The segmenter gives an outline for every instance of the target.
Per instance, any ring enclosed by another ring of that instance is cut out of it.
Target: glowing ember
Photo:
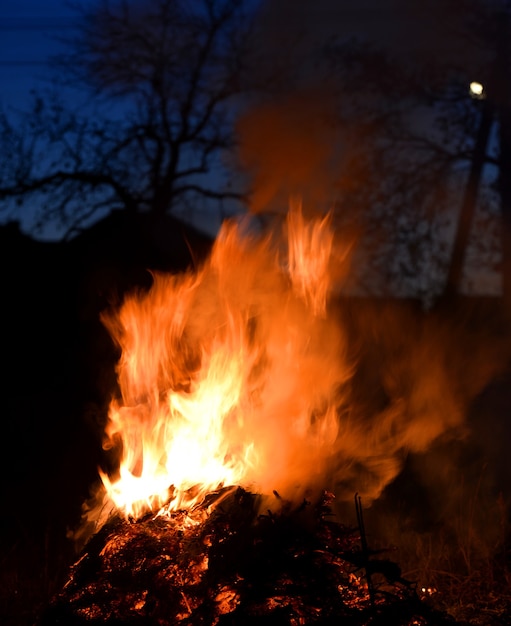
[[[308,488],[322,488],[329,454],[338,435],[337,409],[343,384],[351,374],[344,357],[344,340],[339,328],[328,322],[324,312],[332,281],[330,271],[333,237],[328,227],[328,219],[305,221],[297,202],[288,215],[288,239],[285,253],[267,237],[263,240],[241,234],[237,225],[226,225],[218,236],[211,257],[197,273],[190,272],[175,276],[155,274],[153,286],[147,293],[131,294],[118,311],[104,317],[104,322],[123,352],[117,369],[121,397],[111,402],[105,447],[122,446],[120,469],[114,477],[101,473],[107,500],[127,515],[136,517],[149,510],[157,510],[170,500],[168,510],[189,507],[202,500],[205,494],[223,485],[243,485],[267,494],[276,489],[290,499],[303,496]]]
[[[179,623],[194,624],[349,624],[356,626],[375,624],[454,626],[452,621],[447,622],[419,601],[412,584],[372,578],[374,593],[370,593],[358,562],[362,554],[358,548],[359,540],[355,531],[329,520],[332,494],[324,493],[316,505],[306,504],[291,511],[286,502],[273,498],[274,512],[258,513],[259,497],[238,487],[211,494],[191,512],[180,511],[164,516],[149,515],[133,524],[114,515],[90,540],[82,556],[73,566],[64,589],[52,601],[38,626],[53,626],[71,623],[104,624],[109,623],[174,625]],[[184,518],[198,514],[202,522],[184,528]],[[209,515],[206,510],[218,499],[222,499],[222,507],[213,507]]]

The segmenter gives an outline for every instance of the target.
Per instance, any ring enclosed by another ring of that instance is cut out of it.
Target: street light
[[[476,81],[472,81],[469,86],[469,91],[472,98],[477,99],[483,99],[486,97],[486,93],[484,89],[484,87],[480,82]]]

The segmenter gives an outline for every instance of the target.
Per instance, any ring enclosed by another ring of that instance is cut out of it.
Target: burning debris
[[[137,521],[114,516],[89,541],[81,557],[73,567],[68,582],[44,615],[38,626],[93,624],[152,624],[160,626],[179,624],[231,625],[270,624],[294,625],[319,624],[418,626],[452,624],[448,618],[432,610],[419,600],[413,584],[401,578],[398,567],[390,561],[372,558],[360,543],[359,533],[330,520],[330,494],[326,494],[314,505],[307,502],[294,509],[277,497],[278,512],[259,513],[259,497],[240,488],[231,488],[209,495],[202,504],[189,511],[178,511],[161,515],[148,515]]]

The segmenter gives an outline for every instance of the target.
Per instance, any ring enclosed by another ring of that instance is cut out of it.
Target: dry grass
[[[406,572],[407,577],[418,581],[418,590],[422,597],[435,608],[447,612],[458,621],[476,626],[483,626],[511,624],[511,548],[503,549],[499,554],[489,557],[471,555],[470,562],[465,561],[465,553],[452,543],[439,542],[438,537],[432,538],[418,537],[415,558],[419,566]]]
[[[461,623],[473,626],[511,626],[511,546],[509,525],[503,503],[500,499],[495,505],[501,515],[500,535],[485,536],[475,524],[469,510],[463,512],[448,526],[443,526],[427,533],[411,533],[398,551],[404,575],[407,579],[416,581],[420,596],[436,609],[448,612],[452,617]],[[469,509],[475,505],[471,501]]]

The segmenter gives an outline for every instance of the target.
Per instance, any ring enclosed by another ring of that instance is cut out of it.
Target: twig
[[[361,549],[362,550],[363,566],[365,569],[368,589],[371,605],[373,608],[375,601],[374,588],[372,582],[371,573],[369,563],[369,553],[366,535],[361,502],[361,498],[357,492],[354,498],[358,525],[360,533]]]

